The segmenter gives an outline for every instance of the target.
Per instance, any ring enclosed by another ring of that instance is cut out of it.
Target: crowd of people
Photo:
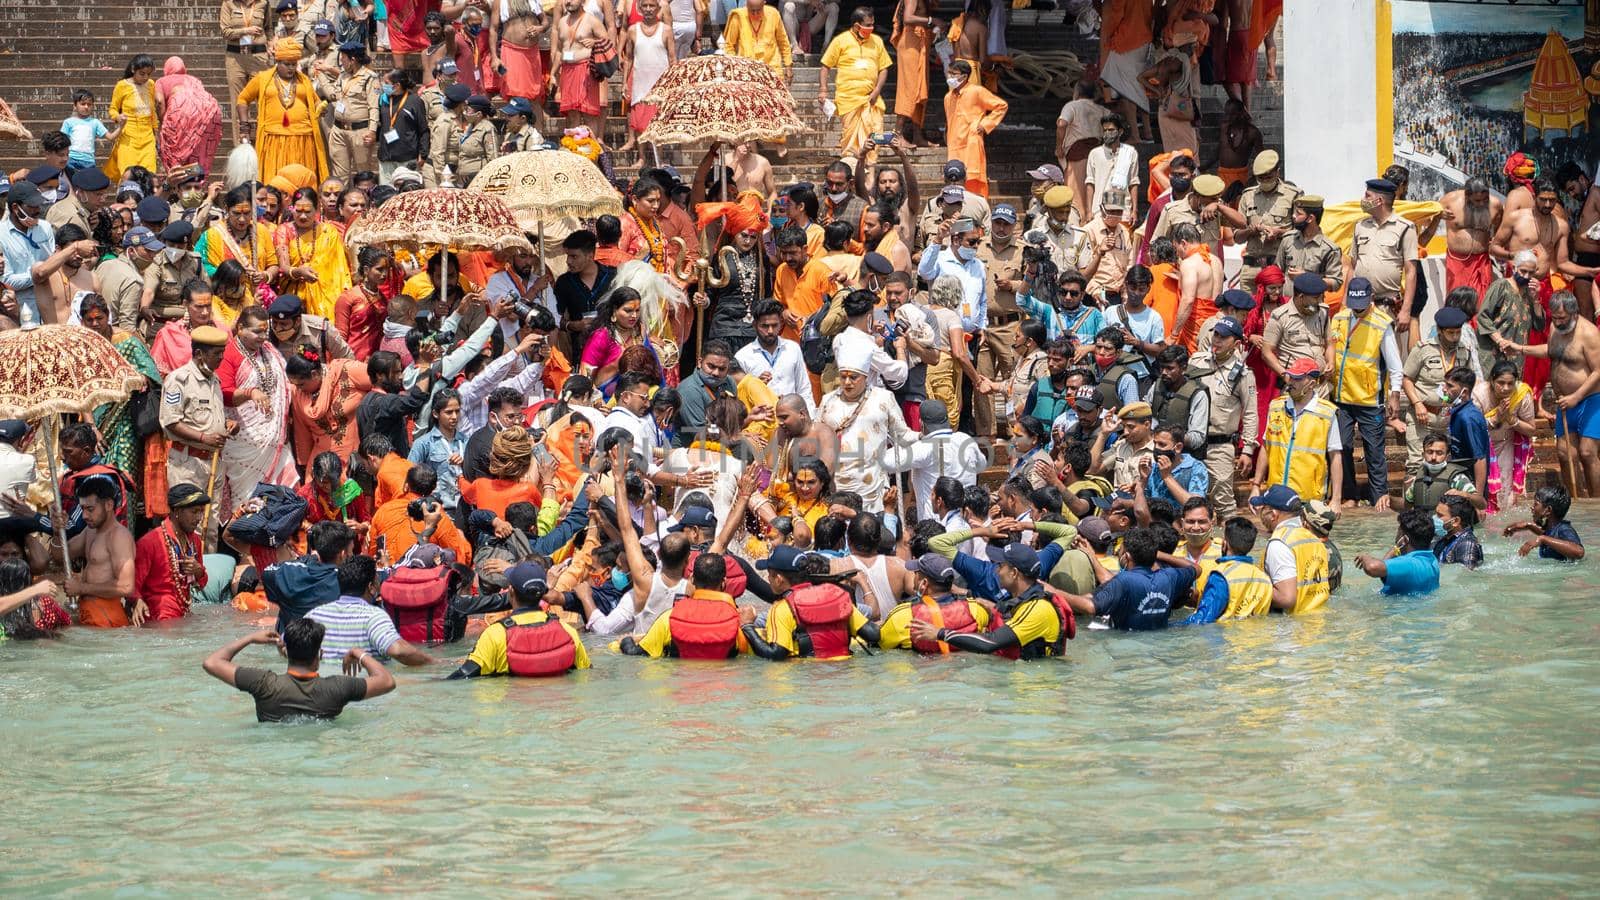
[[[852,645],[1036,659],[1062,654],[1082,618],[1126,630],[1323,609],[1344,579],[1332,526],[1351,507],[1400,508],[1394,553],[1353,562],[1392,594],[1433,590],[1441,565],[1483,562],[1475,531],[1490,515],[1544,559],[1581,561],[1585,550],[1566,513],[1577,496],[1600,497],[1600,334],[1593,322],[1594,262],[1574,240],[1600,215],[1600,193],[1582,172],[1540,181],[1516,165],[1503,203],[1480,178],[1442,200],[1450,292],[1435,312],[1419,284],[1417,226],[1393,211],[1407,187],[1400,167],[1361,185],[1364,215],[1347,250],[1320,233],[1324,203],[1283,178],[1279,153],[1251,144],[1244,104],[1230,103],[1223,140],[1243,162],[1210,174],[1184,149],[1140,163],[1138,124],[1115,111],[1111,85],[1085,80],[1021,205],[989,198],[981,137],[1006,110],[960,53],[948,65],[950,122],[963,121],[934,196],[922,201],[902,135],[879,141],[882,45],[871,10],[856,9],[823,54],[838,110],[899,166],[860,155],[829,163],[814,181],[778,186],[764,156],[743,145],[724,179],[711,151],[690,180],[662,167],[617,187],[626,212],[582,222],[548,262],[527,250],[455,253],[345,244],[352,223],[428,181],[399,122],[454,108],[446,146],[498,148],[533,126],[537,105],[464,94],[450,58],[432,64],[432,80],[370,76],[359,41],[346,45],[330,92],[295,65],[305,37],[326,48],[326,23],[273,39],[271,62],[238,96],[259,104],[259,185],[149,158],[119,114],[109,148],[45,136],[46,160],[8,182],[1,233],[6,327],[58,324],[98,334],[146,380],[141,391],[61,430],[59,459],[41,457],[37,422],[0,421],[6,519],[0,533],[0,620],[11,637],[52,635],[68,622],[62,594],[85,627],[145,626],[184,618],[196,602],[222,601],[273,624],[209,656],[205,671],[255,697],[260,717],[324,716],[395,686],[381,658],[423,667],[475,640],[450,677],[557,675],[592,665],[603,637],[621,654],[698,659],[848,657]],[[1534,439],[1548,423],[1557,435],[1564,486],[1527,484]],[[519,41],[515,3],[486,16],[507,78]],[[747,0],[727,21],[772,40],[784,26],[760,0]],[[237,666],[232,659],[251,643],[280,645],[288,672]],[[256,45],[239,21],[258,0],[228,0],[222,22],[242,54]],[[40,508],[28,486],[37,473],[60,484],[61,509]],[[595,155],[593,131],[537,152]],[[933,25],[919,0],[905,0],[896,27]],[[1405,483],[1390,485],[1387,444],[1405,445]],[[336,97],[328,138],[317,129],[317,97]],[[341,125],[351,114],[383,134],[380,147]],[[456,155],[435,170],[457,185],[468,160]],[[153,66],[139,57],[127,67],[137,94]],[[165,147],[158,92],[149,137]],[[1092,138],[1077,179],[1062,167]],[[1560,190],[1582,202],[1570,228]],[[316,678],[321,664],[340,663],[347,676]]]

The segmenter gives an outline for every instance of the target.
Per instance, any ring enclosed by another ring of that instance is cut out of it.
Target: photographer
[[[369,554],[378,556],[378,541],[384,541],[388,562],[399,558],[416,543],[430,543],[453,552],[460,563],[471,564],[472,548],[460,531],[446,514],[445,506],[436,493],[437,477],[433,468],[426,465],[415,465],[407,474],[403,492],[377,509],[373,516],[369,533]]]

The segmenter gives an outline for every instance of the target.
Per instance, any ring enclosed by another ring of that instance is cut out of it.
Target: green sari
[[[128,475],[138,485],[143,485],[143,442],[137,435],[134,425],[134,411],[130,403],[104,404],[94,412],[94,421],[105,443],[102,450],[103,461]],[[159,390],[161,377],[147,346],[142,339],[132,332],[119,332],[113,335],[112,344],[123,358],[146,378],[148,389]],[[130,511],[137,503],[142,512],[142,497],[130,498]]]

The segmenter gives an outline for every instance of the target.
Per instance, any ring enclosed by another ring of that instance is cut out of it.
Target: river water
[[[1517,560],[1510,541],[1489,539],[1490,565],[1473,575],[1454,568],[1436,597],[1383,599],[1348,561],[1345,589],[1324,614],[1134,635],[1082,630],[1061,661],[1018,663],[964,656],[925,660],[902,652],[836,663],[687,663],[621,658],[594,644],[595,670],[555,681],[439,682],[447,670],[401,670],[395,694],[351,707],[335,724],[257,725],[249,698],[203,675],[200,659],[249,627],[231,610],[209,606],[172,630],[107,633],[75,628],[59,642],[0,644],[0,727],[6,776],[1,887],[7,894],[308,895],[642,891],[675,896],[829,892],[961,894],[1144,893],[1530,895],[1593,893],[1600,868],[1596,566]],[[1368,518],[1335,532],[1348,560],[1391,539],[1393,521]],[[1574,515],[1580,531],[1600,545],[1600,515]],[[282,668],[274,653],[252,646],[239,661]]]

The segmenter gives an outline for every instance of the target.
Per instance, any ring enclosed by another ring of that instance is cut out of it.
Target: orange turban
[[[730,236],[747,231],[764,231],[768,223],[760,193],[753,191],[745,191],[740,194],[737,202],[702,203],[697,209],[697,226],[704,229],[713,221],[724,220],[723,234]]]
[[[273,45],[273,53],[276,60],[284,62],[297,62],[303,57],[303,47],[297,39],[290,37],[285,37],[277,40]]]

